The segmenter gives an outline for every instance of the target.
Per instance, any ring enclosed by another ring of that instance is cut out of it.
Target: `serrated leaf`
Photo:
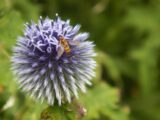
[[[97,119],[101,116],[99,115],[102,114],[108,117],[109,119],[110,120],[127,120],[127,113],[121,109],[119,105],[117,104],[119,100],[119,96],[118,93],[119,93],[118,89],[113,88],[102,82],[96,85],[92,88],[89,90],[88,90],[87,94],[81,96],[80,101],[83,103],[87,110],[87,116],[83,119],[86,120]]]
[[[66,104],[62,106],[54,105],[56,106],[51,106],[42,111],[41,116],[41,120],[78,120],[77,113],[76,115],[75,106],[74,108],[71,104],[69,105],[70,104]]]

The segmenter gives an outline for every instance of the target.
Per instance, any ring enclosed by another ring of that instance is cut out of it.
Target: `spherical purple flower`
[[[70,102],[72,96],[78,97],[77,91],[80,89],[81,91],[85,92],[85,84],[91,84],[90,81],[95,74],[93,70],[95,69],[96,64],[93,58],[96,55],[93,49],[94,45],[93,42],[87,41],[86,40],[88,37],[88,33],[79,33],[80,25],[75,25],[77,26],[72,27],[69,20],[65,21],[61,20],[61,18],[57,15],[55,20],[47,18],[43,19],[40,17],[38,24],[31,22],[31,24],[25,24],[26,28],[22,37],[19,37],[16,45],[13,50],[12,63],[12,68],[18,79],[20,86],[23,90],[27,92],[34,98],[42,101],[44,100],[48,102],[48,104],[53,105],[56,100],[60,106],[63,101]]]

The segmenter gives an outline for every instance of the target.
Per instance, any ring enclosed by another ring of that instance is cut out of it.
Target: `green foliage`
[[[159,29],[160,23],[160,0],[122,0],[124,1],[116,0],[79,0],[81,1],[69,0],[62,1],[56,0],[0,0],[0,120],[37,120],[44,117],[44,118],[54,120],[74,120],[78,119],[91,120],[126,120],[130,119],[135,120],[159,120],[160,105],[159,101],[160,87],[159,77],[160,69],[160,39]],[[81,111],[79,111],[79,107],[74,103],[60,107],[56,106],[48,108],[46,104],[41,104],[38,102],[33,101],[24,93],[19,90],[10,69],[10,57],[12,53],[12,47],[15,43],[18,36],[22,34],[23,26],[24,23],[33,20],[37,21],[39,15],[52,17],[58,12],[62,18],[67,19],[70,17],[72,24],[79,23],[82,25],[82,30],[90,32],[90,38],[95,41],[98,56],[96,58],[97,63],[96,76],[93,80],[93,85],[89,87],[87,93],[79,96],[78,104],[82,105],[87,111],[86,116],[81,116]],[[10,101],[10,105],[6,106]]]
[[[19,13],[15,11],[10,11],[12,12],[9,12],[3,16],[4,17],[0,19],[0,29],[1,37],[0,35],[1,43],[2,45],[7,48],[11,48],[13,44],[14,44],[17,37],[21,32],[22,26],[23,26],[23,22],[21,17]],[[13,32],[10,32],[11,31]]]
[[[87,116],[83,119],[85,120],[100,119],[101,115],[104,115],[106,119],[111,120],[126,120],[128,119],[127,114],[127,112],[121,107],[118,105],[119,98],[118,100],[118,93],[121,92],[117,89],[115,89],[102,82],[102,84],[100,81],[100,83],[96,85],[88,91],[87,96],[86,94],[82,96],[80,101],[86,106],[88,113],[87,111]],[[93,97],[94,96],[96,97]]]
[[[41,115],[41,119],[44,120],[78,120],[78,116],[77,116],[75,111],[73,111],[74,109],[73,110],[69,110],[70,105],[69,104],[67,105],[63,105],[65,106],[60,107],[57,105],[56,105],[53,107],[49,107],[42,112]]]

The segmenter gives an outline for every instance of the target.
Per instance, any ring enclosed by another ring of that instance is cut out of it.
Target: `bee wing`
[[[71,45],[79,45],[81,43],[79,41],[75,40],[70,40],[67,42]]]
[[[64,53],[64,49],[63,46],[59,45],[57,48],[57,57],[55,58],[59,59],[62,55]]]

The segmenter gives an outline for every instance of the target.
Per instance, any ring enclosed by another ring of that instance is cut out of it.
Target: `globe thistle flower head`
[[[79,33],[80,25],[71,26],[69,20],[63,21],[57,14],[55,20],[47,18],[44,19],[40,18],[37,24],[33,22],[30,24],[26,23],[25,26],[24,35],[18,38],[17,43],[13,50],[12,63],[12,67],[13,71],[18,77],[18,81],[21,88],[28,93],[34,98],[42,101],[44,100],[48,102],[48,104],[53,105],[57,101],[60,106],[63,101],[70,101],[72,96],[78,97],[78,89],[84,92],[86,91],[85,86],[86,84],[90,85],[91,83],[90,81],[95,74],[94,71],[96,64],[93,58],[96,55],[93,49],[94,45],[93,42],[87,41],[88,33]]]

